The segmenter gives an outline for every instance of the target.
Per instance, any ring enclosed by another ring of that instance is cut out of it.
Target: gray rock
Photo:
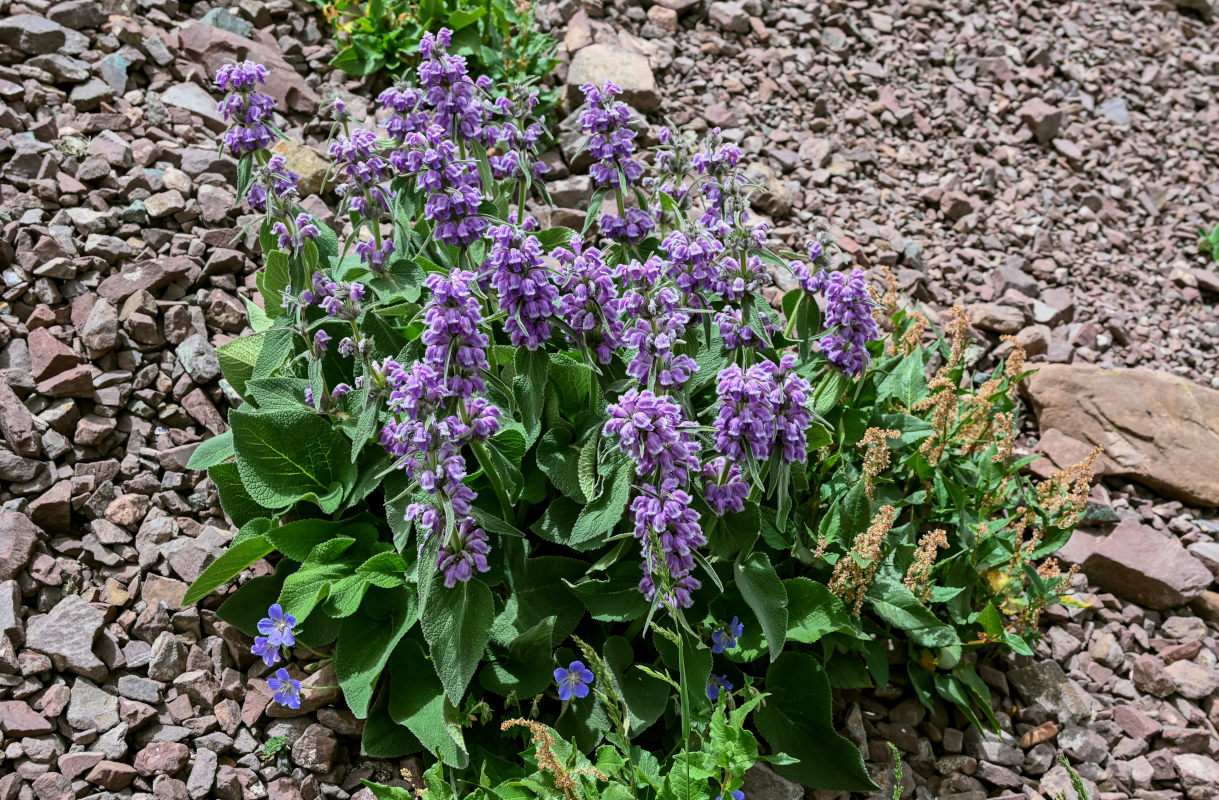
[[[971,726],[965,733],[964,742],[965,753],[980,762],[986,761],[1003,766],[1013,767],[1021,765],[1024,760],[1024,754],[1014,737],[1006,731],[1001,731],[997,734],[982,731],[975,726]]]
[[[1064,673],[1060,665],[1053,661],[1044,661],[1007,672],[1007,679],[1023,699],[1031,704],[1035,703],[1052,713],[1061,724],[1084,723],[1090,722],[1095,716],[1094,701],[1080,685]]]
[[[118,698],[106,692],[90,681],[83,678],[77,678],[71,690],[71,697],[67,712],[67,722],[74,728],[82,731],[93,730],[104,732],[119,724],[118,705]]]
[[[1191,700],[1201,700],[1210,696],[1219,688],[1219,675],[1214,668],[1206,666],[1187,660],[1182,660],[1171,663],[1165,668],[1165,672],[1174,685],[1177,693]]]
[[[180,83],[172,86],[161,94],[161,100],[164,104],[184,109],[190,113],[194,114],[215,125],[224,126],[223,116],[217,111],[217,102],[207,90],[195,83]]]
[[[0,636],[6,636],[11,640],[18,644],[24,641],[24,628],[21,617],[22,603],[22,598],[19,586],[15,580],[6,580],[0,584]]]
[[[803,787],[777,774],[770,766],[760,762],[755,764],[744,773],[743,779],[744,783],[743,790],[747,798],[754,798],[758,800],[802,800],[804,793]]]
[[[215,781],[218,764],[217,754],[213,750],[202,747],[196,749],[195,759],[186,782],[186,790],[192,800],[202,800],[207,797],[211,791]]]
[[[647,58],[607,44],[593,44],[579,50],[573,58],[569,69],[566,90],[570,107],[575,108],[584,102],[581,86],[587,82],[600,86],[607,80],[612,80],[623,89],[622,100],[642,110],[655,110],[659,105],[659,97],[654,76]]]
[[[0,581],[7,581],[15,577],[24,569],[31,559],[35,545],[42,536],[42,532],[28,517],[15,511],[0,511]],[[3,449],[0,453],[14,460],[27,461]],[[17,480],[14,478],[5,478],[5,480]],[[7,469],[0,464],[0,468]]]
[[[99,61],[95,66],[98,76],[117,94],[125,93],[128,77],[128,70],[131,65],[130,60],[116,52],[108,55]]]
[[[157,682],[152,680],[133,675],[124,675],[119,678],[118,689],[120,696],[130,699],[136,700],[151,704],[155,704],[161,701],[161,689]]]
[[[1172,760],[1189,800],[1216,800],[1219,796],[1219,762],[1205,755],[1188,753],[1174,756]]]
[[[171,682],[185,670],[187,655],[187,650],[184,644],[172,633],[166,631],[161,633],[152,645],[148,669],[148,677],[154,680],[164,682]]]
[[[248,22],[236,16],[227,9],[218,7],[211,10],[202,17],[201,21],[217,28],[245,38],[250,38],[253,32],[253,26]]]
[[[87,62],[57,53],[50,53],[31,58],[26,63],[37,68],[42,69],[51,74],[57,82],[70,83],[77,83],[87,80],[90,74],[90,66]]]
[[[712,2],[709,9],[709,18],[712,23],[726,32],[742,34],[749,33],[750,29],[749,17],[739,2],[730,1]]]
[[[57,23],[40,16],[29,14],[19,14],[0,18],[0,42],[28,54],[45,54],[60,51],[68,41],[68,30]]]
[[[218,357],[215,350],[205,337],[195,333],[182,342],[176,350],[178,360],[196,383],[201,384],[209,383],[219,377],[221,373]]]
[[[93,78],[74,87],[69,96],[69,102],[80,111],[91,111],[97,109],[102,102],[115,98],[115,93],[111,86],[100,78]]]
[[[1108,98],[1101,103],[1099,107],[1100,112],[1106,117],[1118,125],[1126,128],[1130,127],[1130,119],[1127,104],[1124,98],[1119,96]]]
[[[107,673],[106,665],[93,653],[93,642],[104,622],[103,612],[86,603],[79,595],[71,594],[60,601],[49,613],[31,618],[27,627],[27,647],[50,656],[57,669],[68,669],[77,674],[98,681],[103,680]]]
[[[1057,739],[1058,744],[1073,762],[1087,762],[1097,764],[1102,763],[1110,749],[1102,736],[1092,729],[1074,725],[1067,725],[1059,733]]]

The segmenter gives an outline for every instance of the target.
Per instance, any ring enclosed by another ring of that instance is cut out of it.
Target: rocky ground
[[[891,266],[908,293],[933,310],[966,302],[980,343],[971,354],[981,369],[1002,352],[999,334],[1015,333],[1046,367],[1028,388],[1045,456],[1035,471],[1066,465],[1094,442],[1107,447],[1090,526],[1066,551],[1087,570],[1079,589],[1088,606],[1055,611],[1038,657],[986,668],[1004,733],[988,739],[955,714],[928,715],[901,688],[842,698],[842,719],[882,783],[893,776],[886,740],[903,750],[908,797],[1040,797],[1067,787],[1054,755],[1062,750],[1103,797],[1219,799],[1218,524],[1219,426],[1217,295],[1219,278],[1194,252],[1195,227],[1215,224],[1219,169],[1219,24],[1165,3],[836,3],[562,0],[542,6],[542,23],[564,42],[558,84],[571,94],[582,80],[615,77],[648,120],[720,126],[757,160],[758,211],[773,219],[779,235],[798,245],[816,216],[838,226],[842,248],[863,267]],[[304,2],[243,0],[225,8],[166,0],[0,0],[0,717],[0,800],[135,796],[165,799],[363,797],[360,777],[392,777],[401,765],[358,758],[356,719],[332,706],[274,719],[245,638],[204,608],[182,608],[182,593],[230,536],[209,481],[184,467],[197,442],[224,429],[229,403],[214,348],[241,332],[256,260],[234,201],[235,162],[217,152],[218,119],[209,76],[230,57],[266,62],[288,135],[320,145],[327,128],[316,113],[327,91],[367,91],[324,66],[333,53],[318,17]],[[312,147],[284,146],[317,215],[328,218],[324,157]],[[586,195],[570,120],[552,160],[561,204]],[[758,770],[745,788],[752,798],[795,800],[803,791]],[[1162,374],[1098,371],[1093,365],[1153,367]],[[284,749],[264,759],[264,744],[282,738]]]

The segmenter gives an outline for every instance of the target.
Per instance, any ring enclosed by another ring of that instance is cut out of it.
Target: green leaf
[[[279,600],[285,611],[303,621],[327,596],[332,585],[350,575],[354,569],[353,562],[341,556],[356,542],[353,538],[341,537],[326,541],[316,546],[299,570],[286,578]]]
[[[910,590],[892,576],[881,570],[868,587],[866,598],[881,619],[890,625],[904,631],[914,643],[929,647],[950,647],[961,643],[952,627],[940,621],[933,612],[921,603]]]
[[[636,736],[656,722],[663,714],[668,703],[669,687],[663,682],[654,678],[635,668],[636,660],[633,649],[628,640],[620,636],[611,636],[605,642],[603,655],[618,692],[626,706],[630,717],[630,734]]]
[[[386,551],[371,557],[357,568],[357,574],[364,575],[375,585],[384,588],[390,588],[405,585],[407,581],[405,575],[411,567],[402,556],[395,552]]]
[[[187,466],[187,470],[204,470],[228,460],[234,457],[233,437],[231,431],[226,431],[204,441],[193,451]]]
[[[224,376],[239,394],[245,395],[246,383],[252,375],[263,345],[265,334],[255,334],[250,336],[236,338],[216,349],[216,353]]]
[[[743,561],[738,561],[735,566],[735,578],[742,595],[758,620],[767,641],[771,663],[777,659],[786,641],[788,626],[788,597],[785,585],[779,578],[767,555],[760,551],[756,551]]]
[[[182,600],[183,605],[191,605],[209,594],[218,587],[232,579],[249,566],[272,552],[273,548],[264,536],[258,535],[244,540],[231,546],[226,552],[209,565],[189,587]]]
[[[586,503],[587,499],[581,487],[579,465],[582,449],[572,444],[570,430],[563,428],[552,428],[543,435],[538,445],[536,459],[538,466],[558,489],[577,503]]]
[[[551,684],[553,663],[552,642],[554,627],[557,617],[549,616],[539,621],[511,641],[506,656],[486,665],[480,675],[480,683],[489,690],[505,696],[515,693],[516,697],[520,702],[545,690]]]
[[[783,581],[788,597],[788,609],[789,617],[787,635],[787,640],[811,644],[828,634],[838,631],[854,631],[855,626],[841,599],[832,593],[823,585],[803,576]]]
[[[276,327],[264,333],[261,347],[251,373],[250,378],[263,378],[271,376],[282,367],[292,355],[296,344],[296,335],[292,329],[284,327]]]
[[[264,377],[251,379],[247,384],[247,390],[254,403],[260,408],[285,407],[311,410],[304,402],[304,392],[309,382],[303,379],[292,377]]]
[[[855,792],[870,792],[878,789],[869,777],[858,748],[836,732],[831,713],[832,698],[829,683],[819,662],[807,653],[786,652],[768,668],[765,685],[770,695],[754,715],[754,723],[773,751],[785,753],[800,760],[798,764],[774,766],[775,771],[792,781],[815,788]]]
[[[603,544],[605,538],[622,519],[629,500],[634,473],[633,463],[616,453],[605,477],[601,494],[587,504],[571,529],[569,537],[563,543],[576,549],[589,549]]]
[[[377,682],[395,648],[419,617],[415,592],[400,588],[392,590],[380,590],[371,595],[360,613],[343,620],[335,647],[334,668],[348,706],[357,717],[362,719],[367,717]]]
[[[234,525],[243,526],[252,519],[272,516],[273,512],[255,501],[247,490],[240,476],[237,464],[233,462],[225,462],[208,467],[208,475],[217,488],[222,508]]]
[[[411,730],[395,721],[389,712],[389,697],[385,692],[376,701],[364,725],[361,741],[361,754],[371,758],[396,758],[409,754],[419,753],[424,748]]]
[[[638,564],[631,561],[622,561],[611,566],[606,579],[587,578],[569,587],[584,604],[592,618],[601,621],[627,622],[645,616],[650,605],[638,589],[639,577]]]
[[[346,436],[333,429],[325,418],[306,409],[277,408],[252,411],[243,407],[232,411],[229,418],[233,433],[238,469],[242,480],[254,501],[269,508],[284,508],[302,499],[312,500],[328,514],[337,510],[346,484],[354,478],[354,466],[347,457]]]
[[[915,404],[927,397],[927,385],[922,350],[917,348],[911,353],[903,357],[893,371],[882,379],[877,387],[877,401],[893,399],[906,411],[912,410]]]
[[[575,231],[569,228],[558,226],[539,231],[536,236],[543,249],[548,251],[559,247],[566,248],[570,247],[574,238],[579,238],[579,234]]]
[[[521,346],[516,352],[514,361],[515,375],[513,379],[513,391],[526,433],[526,448],[531,447],[539,435],[546,388],[549,357],[544,351],[531,351]]]
[[[341,522],[317,518],[306,518],[272,528],[265,534],[269,543],[287,558],[303,563],[318,545],[337,536],[343,527]]]
[[[391,673],[389,711],[395,721],[407,727],[431,753],[450,766],[461,768],[469,764],[469,755],[455,708],[449,701],[434,669],[434,660],[430,662],[421,645],[412,639],[405,639],[395,650],[390,662]]]
[[[495,616],[493,595],[487,585],[477,578],[458,583],[451,589],[439,584],[443,580],[441,573],[433,573],[433,585],[422,613],[422,628],[436,671],[451,703],[459,704],[481,658],[490,636],[491,626]]]
[[[817,415],[825,417],[836,405],[853,383],[852,379],[835,369],[829,369],[814,391],[814,409]]]
[[[256,275],[256,284],[262,296],[265,313],[270,319],[274,320],[284,313],[282,293],[287,289],[290,279],[289,263],[286,254],[276,251],[266,255],[264,269]]]

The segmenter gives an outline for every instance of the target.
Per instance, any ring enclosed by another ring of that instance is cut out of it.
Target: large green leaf
[[[784,584],[778,576],[767,555],[760,551],[755,551],[742,561],[738,561],[735,566],[735,575],[738,588],[760,624],[767,641],[771,662],[777,659],[786,641],[788,626],[788,596]]]
[[[450,588],[435,584],[431,589],[421,616],[422,628],[438,676],[450,701],[454,704],[459,704],[488,643],[495,614],[493,595],[488,586],[480,580],[475,578],[459,583]],[[432,580],[438,583],[442,580],[441,573],[435,573]]]
[[[775,771],[784,777],[810,787],[840,791],[869,792],[878,789],[869,777],[858,748],[836,732],[832,718],[830,685],[819,662],[811,655],[789,651],[769,666],[766,677],[766,691],[771,695],[754,714],[755,724],[774,752],[781,752],[798,759],[800,763],[774,766]]]
[[[570,534],[563,543],[576,549],[588,549],[600,546],[622,519],[629,500],[634,474],[633,462],[616,454],[610,460],[600,495],[593,499],[587,504],[570,530]]]
[[[619,694],[626,705],[630,718],[630,733],[634,737],[652,725],[661,717],[667,705],[670,689],[665,683],[635,668],[636,660],[630,642],[621,636],[611,636],[605,642],[603,655]]]
[[[304,498],[315,502],[328,514],[338,509],[346,484],[354,480],[354,466],[348,457],[349,447],[345,436],[333,428],[325,418],[304,408],[279,407],[255,411],[243,407],[230,412],[238,471],[252,499],[270,509],[284,508]]]
[[[364,718],[368,715],[374,688],[394,649],[418,618],[415,593],[402,588],[388,590],[374,590],[367,599],[360,613],[343,620],[335,648],[334,667],[348,706],[357,717]]]
[[[226,431],[201,443],[193,452],[187,466],[188,470],[204,470],[228,460],[234,456],[233,436],[231,431]]]
[[[224,462],[208,467],[208,476],[216,486],[222,508],[234,525],[243,526],[252,519],[272,516],[272,511],[255,501],[247,490],[240,476],[237,464],[233,462]]]
[[[326,541],[316,546],[299,570],[286,579],[279,601],[286,612],[302,620],[310,614],[317,605],[327,597],[333,584],[352,574],[355,566],[350,557],[344,557],[346,552],[355,542],[353,538],[341,537]]]
[[[191,585],[185,594],[182,601],[183,605],[191,605],[209,594],[215,589],[235,577],[243,570],[260,559],[273,552],[274,548],[263,535],[255,535],[231,546],[228,550],[205,569]]]
[[[452,767],[463,768],[469,763],[469,755],[454,705],[450,703],[429,659],[420,644],[412,639],[405,639],[394,652],[390,666],[391,676],[389,710],[393,719],[408,728],[430,752]]]
[[[564,428],[552,428],[542,436],[537,449],[536,460],[539,468],[562,493],[576,502],[582,504],[588,501],[581,487],[581,483],[578,471],[581,452],[581,447],[572,443],[571,431]]]
[[[514,638],[504,656],[486,665],[480,675],[480,683],[488,689],[505,696],[515,693],[517,700],[522,701],[543,691],[552,681],[552,639],[556,616],[548,616]]]
[[[841,599],[832,593],[823,585],[803,576],[783,581],[788,597],[788,610],[789,614],[787,640],[811,644],[828,634],[837,631],[853,631],[856,627]]]
[[[882,620],[906,633],[914,643],[928,647],[951,647],[960,644],[960,640],[952,627],[944,623],[929,609],[900,581],[882,568],[868,586],[866,600]]]
[[[225,378],[239,394],[245,395],[246,381],[251,378],[263,345],[264,333],[235,338],[215,350]]]

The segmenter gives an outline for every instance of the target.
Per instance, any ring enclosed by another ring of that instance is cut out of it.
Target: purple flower
[[[252,654],[261,658],[268,667],[273,666],[278,660],[281,651],[278,647],[271,645],[267,637],[255,637],[254,644],[251,650]]]
[[[225,134],[225,142],[234,155],[239,156],[268,148],[274,138],[274,133],[268,124],[275,102],[271,97],[257,91],[255,87],[266,84],[267,71],[265,67],[248,60],[240,63],[227,64],[218,71],[215,82],[218,87],[228,93],[218,106],[218,111],[230,125]]]
[[[269,607],[267,616],[260,620],[257,624],[258,631],[267,638],[267,644],[272,647],[292,646],[296,643],[292,629],[297,625],[296,617],[286,613],[278,602]]]
[[[292,678],[286,669],[281,667],[276,671],[275,676],[268,679],[268,687],[273,691],[273,700],[277,703],[293,709],[299,709],[302,687],[301,682]]]
[[[705,229],[696,226],[690,234],[680,231],[675,231],[665,238],[661,246],[669,261],[668,275],[688,298],[687,302],[698,300],[697,307],[705,307],[704,295],[714,290],[721,268],[717,261],[724,246]]]
[[[691,436],[691,430],[695,425],[685,419],[682,409],[667,396],[658,396],[647,390],[630,389],[619,398],[618,402],[606,407],[610,418],[603,427],[604,435],[618,437],[620,449],[635,461],[638,475],[647,480],[654,477],[657,484],[686,485],[690,472],[698,469],[697,447]]]
[[[315,332],[313,340],[314,348],[320,352],[325,352],[331,337],[329,333],[322,329]]]
[[[465,517],[457,524],[452,541],[442,546],[439,551],[437,569],[444,575],[444,585],[448,588],[453,588],[458,581],[467,582],[477,573],[487,572],[489,568],[486,557],[490,550],[486,534],[471,517]]]
[[[514,346],[523,346],[529,350],[538,350],[551,336],[550,320],[557,310],[559,293],[543,260],[543,251],[537,238],[506,224],[490,228],[492,244],[483,265],[483,273],[490,276],[490,284],[498,294],[500,310],[506,313],[504,328]]]
[[[437,34],[425,33],[419,47],[422,59],[417,69],[418,80],[423,92],[422,102],[432,110],[433,122],[451,134],[471,139],[479,138],[482,124],[487,112],[477,95],[477,90],[489,84],[480,85],[468,77],[465,57],[447,54],[446,48],[451,45],[452,31],[444,27]]]
[[[779,401],[779,388],[774,379],[772,362],[764,362],[744,369],[735,364],[723,369],[717,379],[717,393],[719,400],[719,412],[714,422],[716,450],[732,461],[738,461],[750,457],[757,461],[763,461],[770,457],[776,436],[776,407]]]
[[[485,353],[490,342],[489,337],[481,330],[482,318],[480,304],[470,288],[477,283],[474,273],[455,269],[448,276],[436,272],[426,278],[425,285],[433,293],[425,308],[424,320],[426,327],[420,339],[426,347],[424,360],[444,377],[447,392],[462,398],[486,391],[481,372],[490,369]]]
[[[731,791],[730,796],[731,800],[745,800],[745,794],[741,789]],[[716,800],[724,800],[724,796],[722,793],[717,796]],[[732,688],[730,684],[725,687],[729,690]],[[716,698],[710,698],[713,700]]]
[[[749,326],[744,324],[742,311],[738,308],[726,308],[716,314],[715,320],[724,341],[725,348],[732,350],[754,347],[764,344],[762,338]]]
[[[612,269],[605,264],[600,251],[595,248],[583,248],[579,237],[573,237],[570,250],[556,249],[551,255],[565,268],[558,314],[567,324],[578,340],[572,344],[584,345],[602,365],[610,363],[615,349],[620,346],[623,323],[619,318],[621,305]]]
[[[810,293],[823,292],[826,299],[825,326],[829,333],[822,339],[821,348],[830,362],[845,374],[858,378],[866,368],[870,358],[866,348],[867,343],[879,337],[879,328],[871,313],[876,305],[867,291],[865,273],[857,269],[848,276],[843,273],[818,272],[804,287]]]
[[[608,214],[601,216],[598,222],[601,233],[609,239],[624,243],[637,243],[645,238],[656,226],[656,221],[648,211],[636,208],[626,208],[623,216]]]
[[[253,180],[245,199],[253,211],[268,212],[268,200],[272,206],[278,206],[291,201],[297,197],[297,183],[301,176],[287,168],[284,155],[272,155],[265,166],[256,167],[253,171]]]
[[[713,512],[722,517],[726,513],[741,513],[750,493],[750,487],[742,478],[740,466],[721,456],[709,461],[704,465],[702,473],[704,485],[704,498]]]
[[[706,695],[710,701],[715,702],[719,697],[722,692],[729,692],[733,689],[733,685],[728,681],[726,675],[710,675],[706,685]],[[738,790],[732,793],[734,800],[744,800],[744,794]],[[722,793],[717,800],[722,800]],[[739,799],[736,795],[740,795]]]
[[[813,421],[813,413],[807,406],[812,390],[810,382],[794,373],[795,355],[787,354],[782,357],[774,376],[780,387],[779,400],[775,415],[777,437],[783,459],[787,463],[804,463],[807,459],[807,431]]]
[[[382,124],[391,137],[401,142],[411,133],[424,131],[431,123],[431,116],[422,104],[423,94],[422,90],[401,82],[381,92],[377,99],[381,107],[392,112]]]
[[[738,638],[743,634],[744,626],[735,615],[728,625],[714,630],[711,635],[712,643],[711,651],[716,654],[722,653],[727,649],[736,648]]]
[[[337,400],[342,397],[348,394],[352,391],[352,387],[346,383],[338,383],[332,391],[331,396],[333,400]]]
[[[340,207],[343,212],[350,209],[366,219],[376,219],[390,209],[391,194],[385,183],[394,176],[392,167],[377,151],[376,133],[365,129],[357,128],[348,136],[338,136],[331,144],[329,152],[335,163],[336,177],[342,181],[335,190],[343,199]]]
[[[483,198],[483,189],[476,165],[472,161],[461,158],[456,144],[446,137],[446,129],[434,124],[423,132],[412,132],[405,137],[405,148],[395,152],[390,158],[394,165],[403,174],[414,176],[416,189],[425,195],[424,217],[435,224],[434,233],[437,239],[448,244],[466,245],[480,237],[489,225],[489,221],[477,215]]]
[[[307,405],[311,406],[315,406],[313,392],[311,387],[307,386],[304,390],[304,400]]]
[[[586,697],[589,693],[589,687],[594,681],[594,674],[586,668],[583,662],[577,660],[570,663],[567,668],[558,668],[554,670],[554,678],[558,686],[558,693],[560,700],[569,701],[573,696],[578,699]]]
[[[695,565],[694,551],[707,542],[699,523],[699,514],[690,506],[692,499],[688,493],[676,487],[675,481],[670,480],[662,485],[659,491],[647,483],[641,487],[642,494],[634,499],[631,506],[635,525],[635,535],[641,542],[643,558],[642,567],[644,575],[638,588],[650,602],[658,589],[668,587],[663,599],[667,606],[683,608],[692,605],[692,593],[702,585],[691,574]]]
[[[640,179],[644,167],[633,158],[635,132],[629,129],[630,110],[624,103],[612,99],[623,92],[618,86],[608,81],[600,88],[588,82],[581,87],[587,106],[580,114],[579,118],[582,130],[590,135],[587,147],[589,152],[598,161],[589,168],[595,186],[617,189],[625,189]]]
[[[623,295],[620,313],[631,322],[623,333],[624,343],[637,350],[626,372],[644,385],[654,384],[665,389],[680,388],[699,367],[692,357],[677,351],[691,316],[681,308],[682,294],[672,285],[657,285],[666,271],[666,265],[656,256],[643,263],[633,262],[620,268],[619,274],[631,287]]]

